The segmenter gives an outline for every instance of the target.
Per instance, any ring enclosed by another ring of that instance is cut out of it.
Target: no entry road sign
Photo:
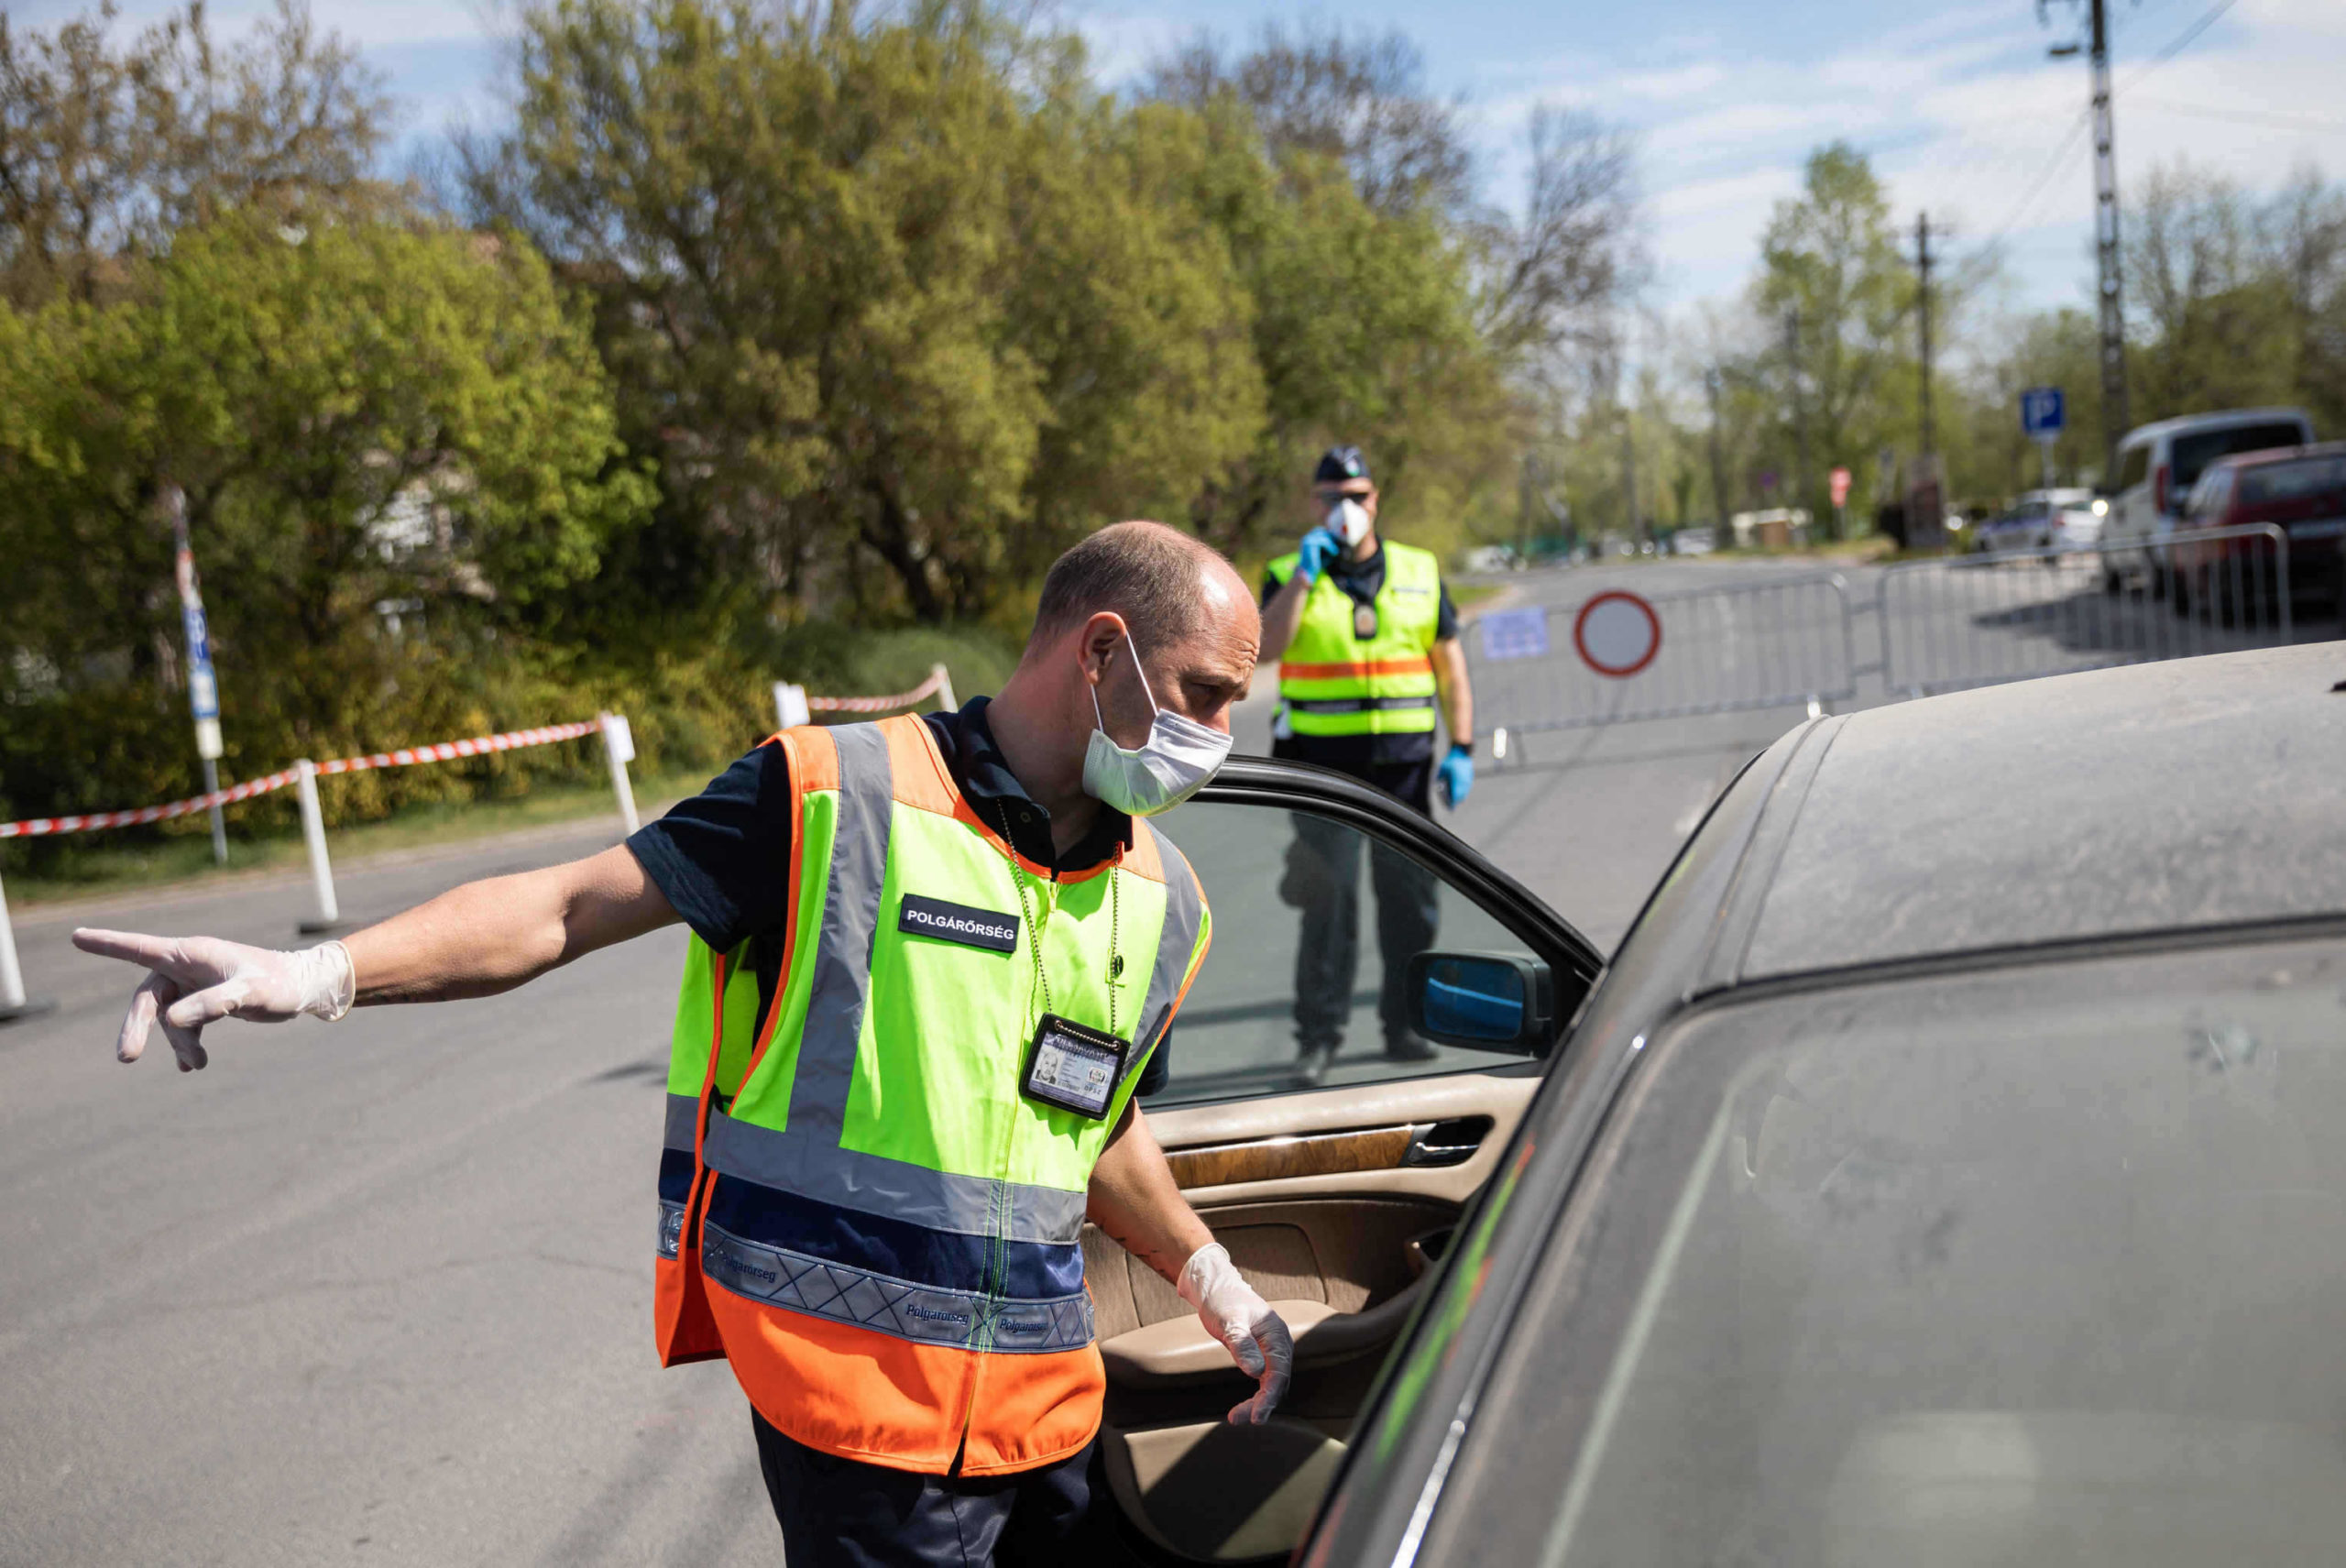
[[[1574,620],[1574,645],[1584,662],[1595,673],[1611,678],[1626,678],[1639,674],[1653,662],[1661,647],[1661,630],[1658,615],[1648,601],[1627,590],[1609,590],[1597,594],[1584,604]]]

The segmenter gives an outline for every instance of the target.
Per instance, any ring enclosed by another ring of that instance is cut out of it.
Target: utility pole
[[[2105,485],[2114,477],[2118,444],[2131,425],[2126,382],[2119,194],[2114,156],[2114,121],[2108,41],[2107,0],[2082,0],[2088,14],[2095,159],[2095,208],[2098,272],[2098,304]],[[2050,52],[2056,59],[2078,53],[2076,42],[2054,46]],[[2040,22],[2045,21],[2049,0],[2037,0]]]
[[[1623,406],[1621,412],[1623,480],[1628,517],[1628,532],[1632,541],[1640,541],[1643,537],[1639,521],[1633,422],[1630,410]]]
[[[2124,357],[2119,198],[2114,159],[2114,123],[2109,59],[2105,0],[2089,0],[2091,22],[2091,60],[2096,159],[2096,214],[2105,485],[2114,477],[2116,447],[2129,426]]]
[[[1810,498],[1809,446],[1800,339],[1800,311],[1796,302],[1787,307],[1784,320],[1786,354],[1793,406],[1796,448],[1794,500],[1797,507],[1806,510]]]
[[[1534,525],[1533,517],[1540,493],[1540,458],[1536,451],[1527,451],[1523,458],[1521,481],[1518,499],[1518,532],[1517,559],[1519,564],[1528,564],[1530,558]]]
[[[1932,375],[1933,362],[1930,231],[1926,211],[1917,217],[1918,313],[1920,338],[1920,453],[1926,457],[1935,449],[1932,395]]]
[[[1716,526],[1724,529],[1730,514],[1721,449],[1721,377],[1717,367],[1714,366],[1706,369],[1705,378],[1710,410],[1709,455]]]

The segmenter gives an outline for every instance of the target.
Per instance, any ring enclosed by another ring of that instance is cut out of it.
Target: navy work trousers
[[[785,1568],[988,1568],[1003,1565],[1113,1563],[1119,1558],[1112,1545],[1103,1552],[1093,1531],[1113,1534],[1091,1516],[1091,1488],[1087,1471],[1096,1442],[1066,1461],[1004,1476],[966,1477],[911,1473],[828,1454],[795,1442],[752,1412],[762,1473],[784,1536]]]
[[[1362,833],[1342,824],[1299,812],[1293,818],[1297,837],[1289,855],[1284,894],[1302,914],[1295,976],[1297,1043],[1303,1051],[1332,1050],[1343,1041],[1350,1016],[1358,962]],[[1405,971],[1409,959],[1432,946],[1439,925],[1439,885],[1432,873],[1380,845],[1368,843],[1369,879],[1376,902],[1376,927],[1383,970],[1378,1012],[1387,1046],[1397,1046],[1411,1038]],[[1431,763],[1422,762],[1369,770],[1365,779],[1422,814],[1430,815]]]

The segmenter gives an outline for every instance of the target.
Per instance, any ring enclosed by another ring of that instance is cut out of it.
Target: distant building
[[[1805,542],[1811,517],[1806,509],[1775,509],[1735,513],[1729,521],[1737,549],[1784,547]]]

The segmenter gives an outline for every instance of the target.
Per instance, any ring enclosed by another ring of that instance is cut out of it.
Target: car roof
[[[2332,441],[2286,447],[2263,449],[2247,453],[2228,455],[2209,466],[2209,470],[2219,467],[2238,469],[2301,460],[2346,455],[2346,441]]]
[[[1893,705],[1819,721],[1807,745],[1825,748],[1804,789],[1776,788],[1751,841],[1781,843],[1732,975],[1739,980],[2112,935],[2346,913],[2346,645],[2330,643],[2245,652],[2041,679]]]
[[[2291,420],[2311,428],[2310,417],[2302,408],[2276,406],[2253,409],[2222,411],[2176,417],[2139,426],[2127,433],[2119,444],[2124,448],[2170,435],[2200,429],[2220,429],[2269,421]]]

